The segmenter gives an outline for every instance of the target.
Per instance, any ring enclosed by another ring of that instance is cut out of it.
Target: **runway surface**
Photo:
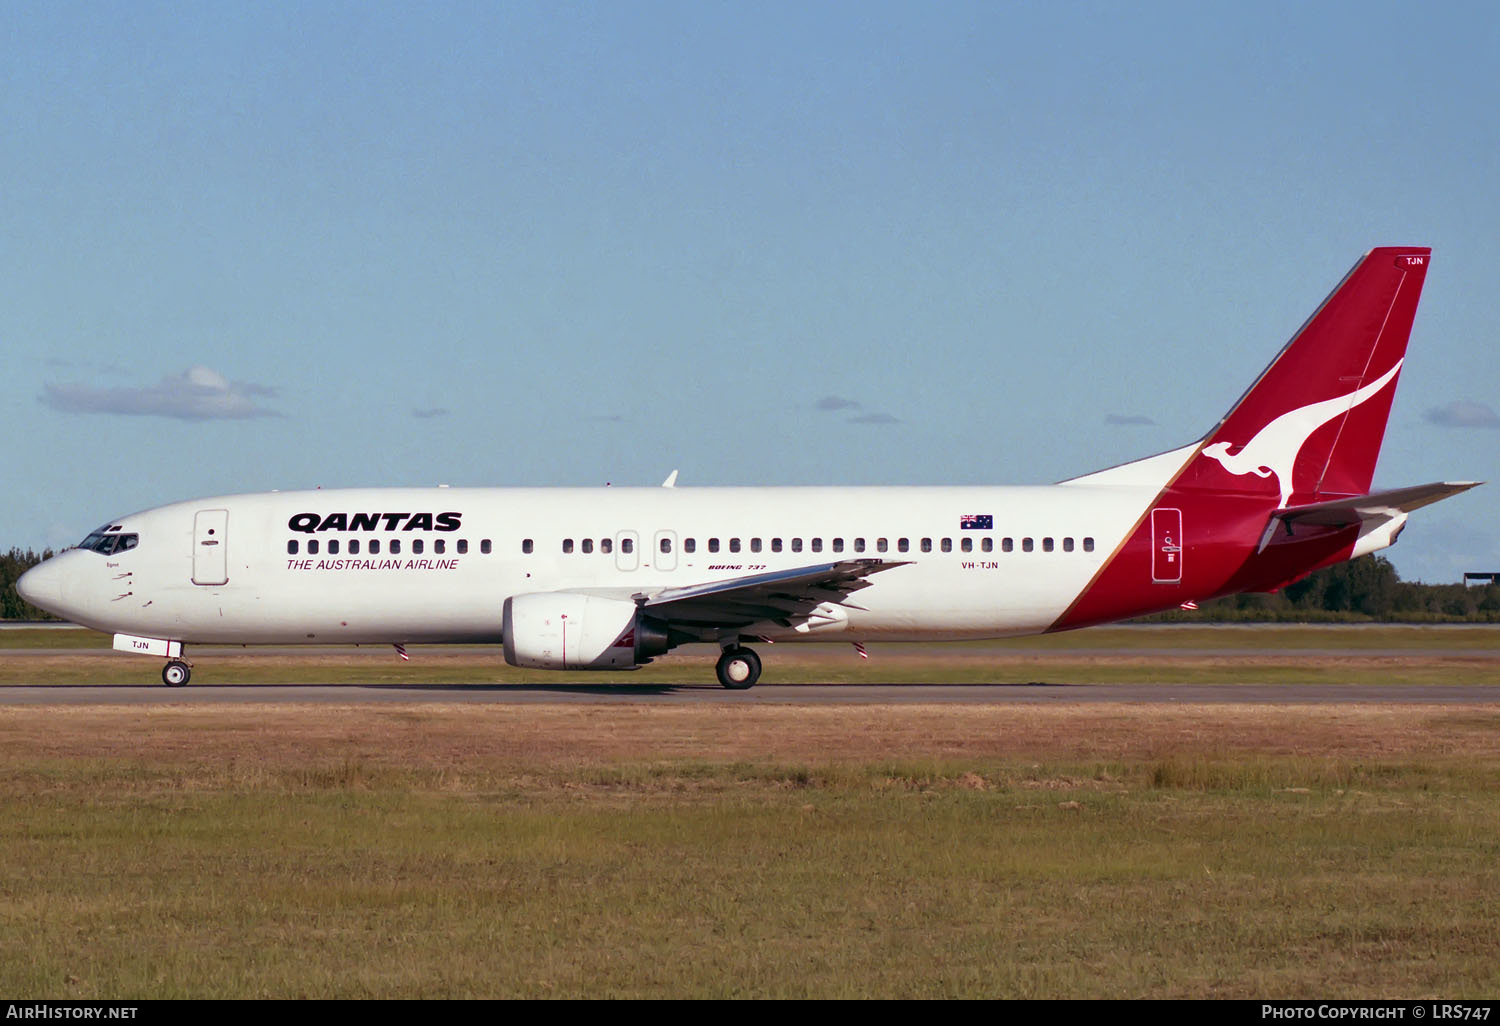
[[[1004,684],[1000,685],[761,685],[749,691],[730,691],[714,685],[560,685],[343,684],[196,686],[175,689],[162,686],[0,685],[0,706],[71,705],[193,705],[266,703],[285,704],[471,703],[476,704],[640,703],[792,704],[958,704],[1055,703],[1246,704],[1441,704],[1468,705],[1500,703],[1500,684],[1444,685],[1300,685],[1247,683],[1223,685],[1137,684],[1103,685]]]

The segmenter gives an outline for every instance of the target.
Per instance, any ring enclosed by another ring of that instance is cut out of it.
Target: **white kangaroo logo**
[[[1381,377],[1347,395],[1311,404],[1285,413],[1268,423],[1237,454],[1229,455],[1230,442],[1217,442],[1204,448],[1203,454],[1219,461],[1225,470],[1237,476],[1252,474],[1262,478],[1276,474],[1281,491],[1279,508],[1285,508],[1292,491],[1292,471],[1295,460],[1311,434],[1333,419],[1370,399],[1393,379],[1403,365],[1404,357]]]

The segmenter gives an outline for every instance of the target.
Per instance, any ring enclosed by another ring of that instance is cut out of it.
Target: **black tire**
[[[162,672],[163,682],[169,687],[186,687],[191,677],[191,671],[187,664],[178,660],[172,660],[167,663]]]
[[[761,675],[762,665],[760,659],[753,650],[743,647],[736,647],[725,650],[721,655],[716,666],[716,673],[719,681],[724,688],[732,690],[744,690],[753,687]]]

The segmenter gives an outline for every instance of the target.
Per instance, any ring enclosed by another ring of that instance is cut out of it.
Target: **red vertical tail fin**
[[[1177,482],[1179,488],[1266,494],[1279,507],[1368,492],[1431,253],[1425,247],[1385,247],[1371,250],[1360,260],[1205,440],[1200,453]]]
[[[1428,247],[1384,247],[1367,252],[1215,428],[1200,443],[1068,483],[1152,485],[1152,474],[1162,474],[1161,486],[1112,553],[1051,629],[1058,630],[1109,621],[1239,591],[1274,589],[1317,568],[1392,544],[1404,523],[1407,509],[1462,490],[1467,484],[1424,486],[1415,490],[1368,495],[1430,256]]]

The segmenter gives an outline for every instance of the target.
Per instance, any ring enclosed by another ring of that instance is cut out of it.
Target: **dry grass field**
[[[899,705],[633,704],[173,704],[165,688],[161,705],[0,707],[0,992],[24,997],[869,996],[892,997],[1485,997],[1500,988],[1500,705],[903,704]],[[1180,655],[1103,650],[956,651],[928,665],[927,679],[1010,658],[1000,674],[1072,666],[1092,680],[1144,658],[1160,679],[1192,679],[1233,656],[1203,647]],[[1386,659],[1388,678],[1493,681],[1494,656],[1450,645],[1424,655],[1388,641],[1365,659],[1308,646],[1303,658],[1343,680],[1366,679]],[[301,681],[390,665],[363,651],[232,656]],[[503,679],[492,652],[419,650],[415,673]],[[848,652],[777,649],[787,675],[826,680],[843,672]],[[0,659],[106,659],[135,683],[147,662],[107,653],[8,654]],[[874,665],[890,680],[899,648]],[[216,653],[205,677],[233,666]]]
[[[1500,708],[1065,706],[977,707],[266,706],[0,709],[0,990],[21,996],[154,996],[1484,996],[1500,985],[1494,924],[1500,919],[1500,782],[1494,751]]]
[[[872,645],[870,660],[859,660],[847,644],[764,645],[765,684],[926,683],[1162,683],[1441,684],[1500,683],[1500,628],[1380,626],[1360,627],[1104,627],[1043,637],[933,645]],[[187,653],[194,662],[193,684],[293,683],[456,684],[514,683],[713,684],[714,650],[708,646],[687,646],[633,673],[567,674],[507,667],[497,646],[411,646],[411,662],[400,662],[386,646],[286,648],[194,647]],[[110,651],[107,637],[87,630],[0,630],[0,684],[158,684],[161,661]]]

